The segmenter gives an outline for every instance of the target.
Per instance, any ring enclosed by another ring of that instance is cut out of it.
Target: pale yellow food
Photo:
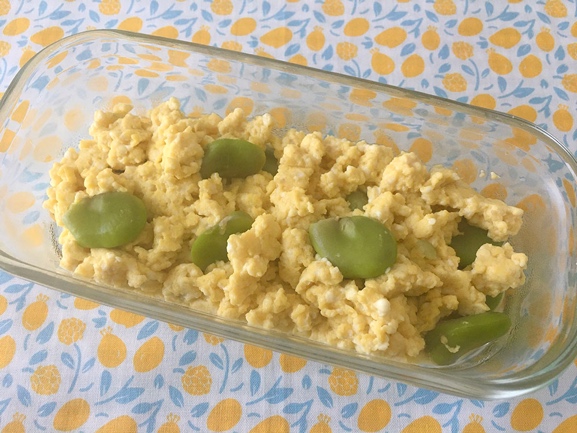
[[[76,274],[112,286],[163,296],[166,300],[247,322],[252,325],[295,333],[342,348],[403,358],[416,357],[424,348],[423,334],[452,312],[467,315],[488,311],[484,298],[524,284],[527,256],[514,251],[509,243],[482,246],[473,265],[460,271],[456,255],[447,244],[457,232],[457,224],[462,217],[487,230],[495,241],[505,241],[520,230],[522,210],[478,194],[449,169],[437,167],[429,171],[413,152],[395,155],[390,148],[294,130],[278,136],[268,114],[247,120],[239,108],[223,118],[213,114],[194,119],[184,116],[176,99],[169,99],[144,116],[131,115],[131,106],[118,103],[111,112],[97,112],[90,132],[93,139],[80,141],[79,150],[70,149],[51,171],[52,182],[45,205],[59,225],[70,204],[105,191],[128,191],[143,199],[149,216],[145,230],[135,242],[118,249],[86,249],[79,246],[65,228],[61,234],[62,266]],[[361,214],[377,219],[392,231],[398,243],[397,261],[384,275],[363,281],[346,280],[332,263],[315,255],[308,236],[308,226],[321,218]],[[198,175],[204,146],[220,137],[244,138],[260,146],[272,145],[280,162],[277,176],[264,172],[242,179],[224,181],[216,174],[204,180]],[[245,211],[256,220],[249,231],[229,237],[228,250],[229,262],[210,265],[204,274],[189,258],[190,247],[195,237],[236,209]],[[363,210],[351,211],[344,197],[359,188],[366,190],[370,201]],[[423,239],[435,247],[436,259],[421,247]]]

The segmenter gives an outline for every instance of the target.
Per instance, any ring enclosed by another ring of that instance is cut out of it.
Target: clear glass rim
[[[20,261],[0,249],[0,267],[12,274],[59,291],[169,322],[243,342],[267,347],[273,350],[304,357],[319,362],[351,368],[365,373],[400,381],[416,386],[465,397],[487,400],[516,397],[538,389],[561,373],[577,357],[577,338],[567,345],[553,364],[529,376],[501,379],[483,383],[473,379],[461,378],[456,381],[450,370],[432,368],[386,360],[380,365],[372,359],[347,356],[346,352],[307,339],[307,345],[297,347],[290,342],[298,341],[299,337],[282,334],[282,338],[272,335],[270,331],[243,325],[236,330],[222,318],[197,312],[193,316],[190,309],[157,299],[142,297],[137,300],[128,292],[100,286],[64,275],[48,271]],[[40,63],[54,52],[88,41],[109,38],[179,49],[219,57],[225,59],[312,77],[349,86],[368,89],[451,109],[491,121],[495,121],[522,129],[536,136],[553,149],[575,175],[577,171],[577,162],[567,148],[551,134],[533,123],[513,115],[475,106],[429,94],[341,74],[225,49],[161,37],[118,30],[90,30],[65,37],[41,50],[20,69],[0,100],[0,124],[2,124],[18,101],[18,95],[26,80]],[[116,299],[113,306],[110,299]],[[159,311],[158,304],[164,307]],[[577,333],[574,325],[573,334]]]

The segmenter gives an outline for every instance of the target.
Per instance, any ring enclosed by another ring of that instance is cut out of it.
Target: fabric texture
[[[0,432],[74,431],[79,432],[293,432],[429,432],[471,433],[508,431],[569,433],[577,430],[577,360],[563,375],[535,393],[514,399],[488,402],[460,398],[281,354],[190,330],[79,299],[0,273]],[[557,0],[492,2],[477,0],[382,1],[378,0],[197,1],[115,0],[61,2],[0,0],[0,96],[22,65],[45,46],[67,35],[94,28],[115,28],[181,39],[261,55],[430,93],[520,116],[545,128],[576,153],[577,63],[577,5],[575,0]]]

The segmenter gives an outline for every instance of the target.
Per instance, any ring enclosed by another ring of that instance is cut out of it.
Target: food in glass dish
[[[441,167],[427,168],[413,152],[396,153],[390,147],[297,130],[277,130],[269,113],[249,119],[238,108],[222,118],[214,113],[193,118],[182,113],[178,99],[172,98],[143,115],[132,114],[130,104],[116,104],[111,111],[97,111],[90,132],[92,139],[80,141],[79,149],[70,149],[53,167],[45,206],[62,230],[59,239],[62,251],[61,266],[84,278],[115,287],[136,290],[193,308],[318,340],[340,348],[410,360],[427,350],[435,362],[447,365],[466,352],[507,333],[510,323],[505,313],[491,312],[490,304],[503,293],[524,283],[527,255],[515,251],[507,240],[521,229],[523,210],[477,193],[452,170]],[[130,230],[115,230],[116,222],[131,217]],[[116,204],[106,201],[115,194]]]

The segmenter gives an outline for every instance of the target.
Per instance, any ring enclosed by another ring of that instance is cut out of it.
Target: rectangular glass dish
[[[575,240],[577,162],[555,138],[527,121],[508,115],[390,86],[241,53],[167,39],[112,30],[99,30],[72,35],[44,49],[22,68],[0,102],[0,216],[4,229],[0,233],[0,267],[12,274],[64,292],[168,322],[298,356],[465,397],[483,399],[508,398],[535,390],[554,378],[577,357],[577,263]],[[87,137],[95,110],[110,108],[114,102],[130,99],[136,113],[143,113],[172,96],[180,99],[182,112],[214,112],[222,116],[240,106],[250,117],[269,112],[283,129],[296,128],[415,151],[431,166],[439,164],[453,168],[475,188],[525,210],[523,227],[510,243],[529,257],[526,282],[522,288],[507,292],[503,308],[514,324],[508,336],[449,367],[437,367],[423,359],[411,364],[337,349],[311,340],[251,326],[193,310],[133,291],[105,287],[80,279],[59,267],[58,229],[43,206],[50,180],[49,170],[65,151]]]

